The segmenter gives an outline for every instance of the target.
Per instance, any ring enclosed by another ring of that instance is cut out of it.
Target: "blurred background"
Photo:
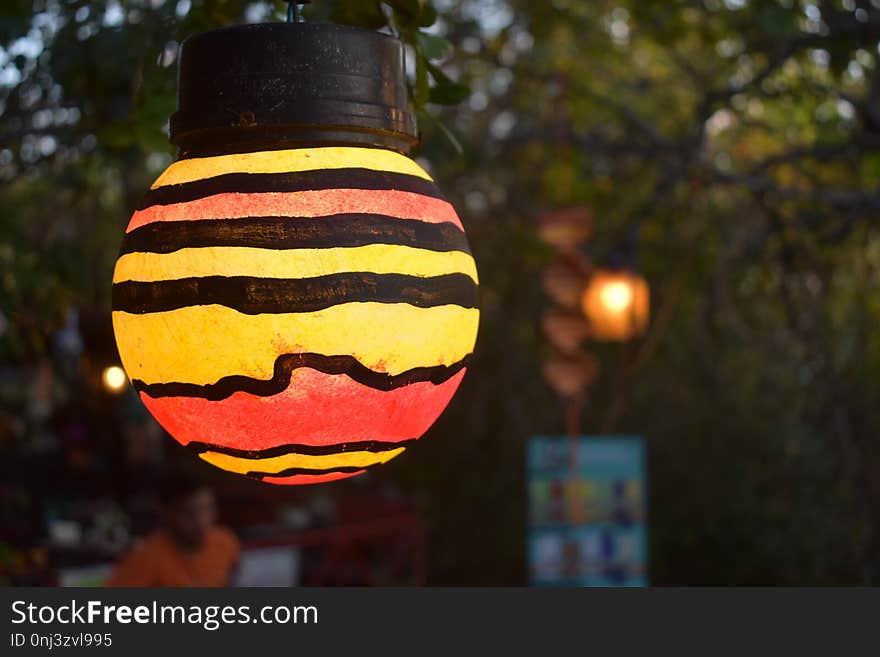
[[[532,436],[637,435],[646,451],[647,577],[654,585],[867,585],[880,583],[880,295],[880,66],[880,3],[875,0],[546,0],[434,0],[439,19],[425,32],[446,38],[455,49],[434,53],[446,75],[471,89],[457,106],[429,105],[418,156],[462,215],[480,272],[482,318],[474,361],[450,406],[422,441],[402,458],[350,480],[317,486],[274,487],[195,464],[216,493],[220,517],[252,557],[249,581],[303,584],[521,585],[530,582],[527,446]],[[104,581],[109,565],[158,523],[157,474],[190,457],[151,419],[120,372],[110,322],[110,281],[123,230],[142,193],[175,156],[167,138],[167,118],[175,109],[177,51],[181,40],[194,32],[238,23],[283,20],[285,3],[208,0],[4,0],[0,14],[0,577],[2,584],[71,584]],[[571,208],[589,230],[578,235],[578,257],[591,264],[621,260],[650,285],[651,319],[640,336],[583,347],[589,373],[574,394],[559,396],[560,377],[544,378],[555,353],[545,320],[554,307],[547,280],[560,255],[541,230]]]

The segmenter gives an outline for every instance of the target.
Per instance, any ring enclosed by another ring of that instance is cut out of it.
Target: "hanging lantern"
[[[541,315],[541,327],[544,334],[548,339],[551,345],[562,354],[570,354],[575,352],[590,335],[589,326],[582,315],[556,308],[552,308]]]
[[[548,211],[539,217],[537,232],[542,241],[552,246],[561,252],[566,253],[576,252],[578,248],[590,235],[592,224],[592,216],[588,208],[578,206]]]
[[[595,269],[592,274],[583,292],[581,303],[583,312],[588,321],[591,338],[602,341],[626,341],[644,333],[647,327],[649,318],[650,294],[648,285],[644,278],[631,271],[623,269]]]
[[[580,304],[583,292],[588,280],[589,270],[570,259],[559,259],[544,268],[541,277],[542,289],[557,305],[564,309],[576,312]]]
[[[182,45],[179,74],[179,111],[170,119],[171,139],[182,154],[152,185],[128,225],[113,278],[113,323],[123,366],[146,407],[177,441],[196,450],[202,459],[220,468],[278,484],[305,484],[345,478],[392,459],[427,430],[444,409],[460,383],[475,342],[478,322],[477,274],[461,222],[429,175],[407,155],[418,134],[407,101],[401,42],[373,31],[327,24],[279,23],[228,28],[193,36]]]
[[[565,399],[574,399],[583,393],[584,389],[595,381],[599,373],[599,363],[595,357],[585,352],[578,351],[570,354],[558,354],[551,357],[543,364],[542,371],[545,379],[559,396]]]

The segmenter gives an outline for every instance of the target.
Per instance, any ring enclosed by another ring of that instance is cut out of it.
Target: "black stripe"
[[[220,401],[239,391],[258,396],[271,396],[283,392],[289,385],[292,372],[299,368],[310,368],[329,375],[343,374],[362,384],[385,392],[419,382],[428,382],[438,385],[451,378],[467,365],[468,357],[447,366],[442,365],[414,368],[395,375],[370,370],[351,355],[330,356],[314,353],[282,354],[275,360],[273,378],[265,380],[239,375],[232,375],[221,378],[216,383],[203,385],[175,382],[148,384],[140,380],[133,380],[133,388],[153,398],[175,396],[203,398],[212,401]]]
[[[276,473],[269,472],[251,471],[246,472],[244,476],[260,479],[267,477],[285,477],[302,474],[311,475],[319,475],[335,473],[351,473],[360,472],[380,464],[375,464],[370,466],[348,466],[326,469],[289,468]]]
[[[244,193],[287,192],[340,189],[397,190],[410,192],[445,200],[436,183],[413,175],[362,168],[344,168],[340,169],[326,169],[296,172],[268,173],[230,173],[184,183],[162,186],[149,191],[144,197],[137,209],[142,210],[151,206],[186,202],[220,193],[236,192]]]
[[[377,453],[409,446],[418,439],[411,439],[398,442],[368,441],[359,441],[318,446],[314,445],[287,444],[261,450],[245,450],[199,442],[189,442],[186,447],[199,453],[212,452],[248,459],[262,459],[294,454],[318,456],[330,455],[361,451]]]
[[[354,247],[375,244],[385,244],[411,246],[439,252],[458,251],[470,253],[465,232],[450,222],[435,223],[371,214],[340,214],[320,217],[256,217],[236,219],[215,219],[199,221],[154,222],[140,227],[125,235],[120,254],[135,252],[168,253],[184,248],[245,246],[272,249]]]
[[[214,276],[185,278],[152,282],[126,281],[115,283],[112,288],[113,310],[139,314],[162,312],[191,306],[219,304],[246,314],[311,312],[350,302],[407,303],[422,309],[450,304],[475,309],[478,303],[478,289],[473,279],[461,272],[430,277],[420,277],[394,273],[350,272],[307,278],[285,279],[240,276],[234,277]]]

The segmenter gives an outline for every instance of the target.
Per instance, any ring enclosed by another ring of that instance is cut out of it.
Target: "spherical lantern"
[[[129,222],[113,278],[113,323],[123,366],[146,407],[177,441],[196,450],[201,458],[217,467],[277,484],[306,484],[345,478],[392,459],[426,431],[444,409],[460,383],[475,342],[478,322],[477,273],[459,217],[429,176],[407,153],[417,134],[407,103],[401,43],[372,31],[324,24],[275,24],[231,28],[201,34],[183,43],[180,65],[179,110],[171,119],[171,136],[182,156],[158,178]]]
[[[625,269],[595,269],[591,275],[582,296],[582,309],[588,321],[591,338],[602,341],[626,341],[644,333],[648,325],[650,305],[650,294],[648,285],[644,278],[633,272]]]

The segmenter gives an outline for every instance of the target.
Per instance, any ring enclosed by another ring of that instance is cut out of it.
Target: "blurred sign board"
[[[529,517],[528,547],[530,578],[532,585],[568,586],[646,586],[648,582],[645,451],[641,437],[535,437],[528,442],[527,465]]]
[[[58,585],[61,587],[97,587],[104,586],[114,570],[114,563],[107,563],[72,567],[63,569],[58,572]]]
[[[299,585],[300,551],[292,546],[277,546],[279,547],[251,548],[242,551],[232,586],[245,587],[290,587]]]

